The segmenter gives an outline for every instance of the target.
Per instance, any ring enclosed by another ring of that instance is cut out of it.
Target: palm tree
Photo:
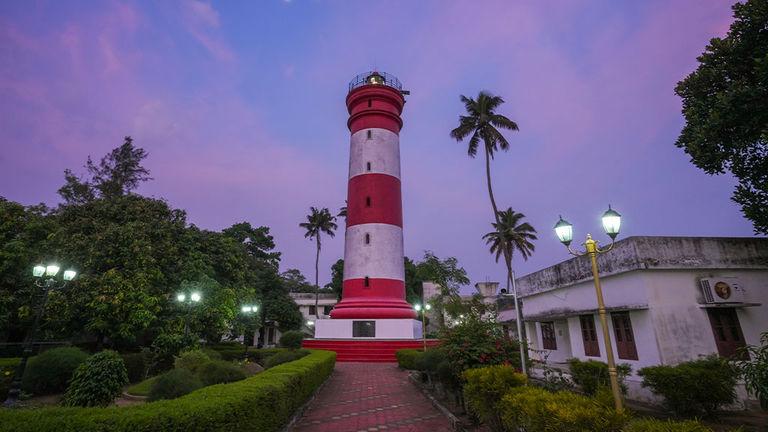
[[[305,238],[315,239],[317,249],[316,253],[315,272],[315,286],[316,300],[315,304],[316,318],[319,318],[318,306],[319,302],[319,259],[321,248],[321,234],[324,233],[333,238],[338,225],[335,222],[335,218],[326,207],[320,210],[314,207],[310,207],[311,212],[307,217],[307,222],[300,223],[299,226],[306,229]]]
[[[536,249],[532,241],[537,240],[536,230],[528,222],[522,222],[525,217],[524,214],[515,212],[511,207],[497,214],[497,222],[493,223],[494,231],[488,233],[483,236],[490,248],[490,252],[495,255],[496,263],[503,255],[507,270],[507,279],[506,284],[508,294],[510,291],[510,283],[513,279],[512,264],[512,258],[516,250],[526,261]],[[527,368],[525,362],[525,352],[522,342],[522,316],[519,303],[517,291],[513,283],[513,292],[515,304],[518,338],[520,342],[521,362],[523,373],[527,374]]]
[[[488,192],[496,222],[499,222],[498,210],[493,193],[491,178],[490,161],[494,157],[494,153],[500,150],[507,151],[510,145],[498,128],[518,131],[518,124],[501,114],[497,114],[494,110],[504,103],[504,99],[481,90],[476,100],[462,95],[461,100],[464,104],[468,115],[461,115],[459,119],[459,126],[450,132],[450,136],[460,142],[469,136],[468,155],[474,158],[477,154],[479,143],[482,139],[484,149]]]

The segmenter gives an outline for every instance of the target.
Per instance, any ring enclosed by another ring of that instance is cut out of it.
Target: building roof
[[[600,276],[609,276],[637,270],[704,269],[768,269],[768,238],[728,237],[675,237],[653,236],[632,236],[616,242],[612,251],[599,256]],[[592,279],[591,265],[587,256],[573,258],[516,279],[518,291],[524,297],[572,285]]]

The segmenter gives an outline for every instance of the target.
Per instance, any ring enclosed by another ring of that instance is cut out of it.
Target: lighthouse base
[[[422,338],[422,322],[412,319],[324,319],[315,321],[315,339],[343,339],[366,340],[381,340],[400,339],[413,340]]]

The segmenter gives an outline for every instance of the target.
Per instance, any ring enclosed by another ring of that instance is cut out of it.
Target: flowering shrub
[[[503,364],[510,365],[516,369],[521,369],[518,342],[510,339],[505,336],[500,325],[492,319],[484,319],[478,316],[469,316],[459,324],[446,330],[442,336],[441,348],[445,353],[457,376],[465,370],[478,367]]]

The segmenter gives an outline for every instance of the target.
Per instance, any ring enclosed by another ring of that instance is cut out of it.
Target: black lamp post
[[[33,275],[35,279],[34,285],[42,290],[42,299],[37,306],[33,323],[24,340],[22,358],[15,372],[4,406],[9,407],[13,407],[18,402],[21,391],[21,384],[22,380],[28,360],[32,353],[34,340],[40,320],[47,304],[49,291],[53,289],[61,289],[65,287],[69,281],[73,280],[77,274],[76,271],[70,269],[65,271],[61,274],[61,279],[57,278],[60,268],[57,264],[49,264],[47,265],[39,264],[33,267]]]
[[[176,300],[185,306],[185,321],[184,334],[186,340],[189,335],[189,322],[191,311],[191,307],[201,301],[201,294],[198,292],[193,292],[188,295],[185,293],[181,293],[177,294]]]
[[[245,338],[249,325],[258,311],[258,306],[254,305],[242,305],[241,310],[246,319],[246,323],[245,330],[243,336],[243,341],[245,348],[244,356],[247,361],[248,346],[249,346]],[[255,327],[253,330],[255,334]]]

